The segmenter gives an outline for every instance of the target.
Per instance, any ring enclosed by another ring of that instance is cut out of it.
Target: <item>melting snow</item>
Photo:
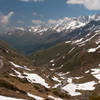
[[[2,96],[0,96],[0,100],[27,100],[25,99],[18,99],[10,97]]]
[[[87,70],[89,71],[85,71],[85,73],[89,73],[91,71]]]
[[[68,54],[72,52],[75,48],[74,46],[68,53]]]
[[[60,69],[65,65],[62,65],[58,68]]]
[[[84,39],[82,38],[80,39],[79,39],[75,41],[74,42],[74,43],[78,43],[82,41]]]
[[[61,86],[61,83],[57,83],[59,84],[56,84],[52,87],[54,88],[58,88],[56,87]]]
[[[91,52],[96,52],[96,48],[92,48],[88,50],[89,54]]]
[[[100,32],[100,30],[96,30],[95,32]]]
[[[61,73],[63,72],[56,74],[59,76],[64,76],[70,73],[71,72]]]
[[[97,65],[100,67],[100,64]]]
[[[24,69],[30,71],[32,70],[26,67],[28,66],[21,66],[14,63],[10,61],[10,62],[14,67]]]
[[[69,74],[70,72],[63,73],[61,72],[62,73],[57,73],[58,77],[59,75],[61,79],[65,79],[65,75]]]
[[[86,44],[80,44],[82,45],[78,45],[78,47],[81,47],[85,45]]]
[[[65,42],[66,44],[71,42],[72,41],[67,41]]]
[[[100,42],[100,37],[97,41],[96,39],[96,44],[99,44]]]
[[[55,62],[53,61],[55,60],[50,60],[51,63]]]
[[[95,78],[99,80],[99,84],[100,82],[100,69],[98,68],[99,69],[94,68],[96,69],[91,69],[92,72],[91,73]]]
[[[49,70],[54,71],[56,69],[51,69]]]
[[[55,64],[52,64],[52,66],[55,66]]]
[[[21,73],[14,69],[12,69],[17,75],[18,76],[16,77],[23,78],[25,77],[21,75]],[[11,74],[9,75],[14,76],[17,76],[16,75]]]
[[[78,79],[76,80],[83,78],[83,76],[81,77],[75,77],[72,79]]]
[[[100,34],[100,33],[96,33],[96,34],[89,38],[84,41],[77,43],[78,45],[83,44],[89,41],[95,37],[96,35]]]
[[[93,52],[97,52],[95,51],[100,48],[100,44],[98,47],[89,49],[88,51],[89,53]]]
[[[30,73],[23,73],[25,74],[28,81],[32,83],[38,83],[46,87],[46,88],[50,88],[50,86],[48,86],[48,85],[43,78],[36,74]]]
[[[62,81],[58,79],[58,78],[54,76],[52,79],[55,81],[60,82]]]
[[[27,94],[28,96],[33,98],[37,100],[44,100],[44,98],[38,96],[28,93]]]
[[[17,77],[22,78],[27,78],[28,81],[32,83],[38,83],[46,87],[46,88],[50,88],[50,86],[48,86],[48,85],[42,77],[41,77],[37,74],[32,73],[28,73],[24,72],[25,76],[24,76],[19,72],[14,69],[13,69],[17,75],[17,76]],[[16,76],[16,75],[10,74],[12,76]]]
[[[48,95],[48,97],[54,100],[64,100],[60,98],[56,98],[50,95]]]
[[[76,96],[81,95],[81,93],[76,91],[77,90],[90,90],[91,91],[95,89],[94,85],[98,84],[94,81],[84,83],[80,84],[75,84],[72,82],[72,78],[68,78],[67,82],[68,80],[68,84],[61,89],[63,89],[68,92],[71,96]]]

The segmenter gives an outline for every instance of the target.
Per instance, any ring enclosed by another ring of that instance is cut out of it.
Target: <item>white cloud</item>
[[[67,0],[67,3],[70,4],[83,4],[84,0]]]
[[[50,19],[51,20],[48,20],[49,25],[50,24],[54,24],[58,22],[55,20]]]
[[[92,10],[100,10],[100,6],[99,3],[100,5],[100,0],[67,0],[67,4],[83,4],[87,9]]]
[[[43,24],[46,22],[39,20],[32,20],[32,23],[36,25]]]
[[[0,25],[7,25],[9,23],[10,19],[14,13],[13,11],[12,11],[7,14],[9,15],[5,15],[1,14],[0,17]]]
[[[49,24],[56,24],[57,22],[57,20],[51,19],[50,19],[46,21],[38,20],[32,20],[32,22],[34,25],[38,25]]]
[[[0,12],[0,31],[6,31],[10,30],[10,27],[7,25],[10,25],[10,20],[14,13],[12,10],[11,12],[10,12],[6,15],[4,15],[4,14]]]
[[[20,0],[18,1],[27,2],[31,2],[29,1],[38,2],[43,2],[45,0]]]

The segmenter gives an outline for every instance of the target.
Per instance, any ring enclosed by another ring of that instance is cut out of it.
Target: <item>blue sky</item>
[[[97,8],[94,7],[94,4],[92,8],[95,8],[93,9],[89,8],[87,4],[91,3],[89,2],[88,1],[90,1],[90,0],[66,0],[68,1],[64,0],[0,0],[0,23],[3,24],[19,26],[26,26],[31,25],[29,26],[36,24],[40,24],[38,23],[43,24],[41,23],[45,21],[48,22],[48,20],[54,21],[59,19],[61,18],[68,17],[79,16],[83,16],[95,14],[100,14],[100,9],[99,7]],[[100,2],[100,0],[91,0],[91,1],[97,1],[97,3]],[[83,3],[83,1],[87,1],[87,2],[87,3]],[[95,6],[97,7],[97,5]]]

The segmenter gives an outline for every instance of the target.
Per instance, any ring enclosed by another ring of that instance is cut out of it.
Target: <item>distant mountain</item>
[[[79,36],[78,39],[75,39],[68,41],[60,43],[47,49],[38,51],[37,52],[32,54],[31,57],[36,64],[39,65],[49,64],[50,60],[54,59],[52,60],[56,59],[55,63],[56,62],[59,62],[59,64],[57,64],[57,66],[61,66],[62,65],[58,65],[63,63],[60,63],[60,61],[63,62],[63,55],[65,60],[65,55],[68,59],[70,59],[68,58],[73,59],[74,56],[72,56],[76,54],[74,53],[78,53],[80,56],[78,57],[82,57],[81,56],[81,53],[83,53],[82,55],[85,56],[85,55],[88,56],[88,55],[90,56],[92,55],[89,55],[88,50],[90,48],[92,48],[94,47],[93,51],[91,50],[93,49],[89,50],[91,51],[89,52],[96,52],[96,47],[98,51],[99,50],[99,46],[100,40],[99,42],[100,38],[99,40],[100,36],[100,28],[99,26],[97,27],[97,26],[91,29],[89,28],[91,31],[87,31],[87,30],[88,29],[84,28],[83,32],[87,32],[87,33],[83,35],[85,36]],[[94,59],[94,60],[94,61],[96,60],[94,56],[93,58],[93,59],[91,59],[88,60],[93,60]],[[73,62],[74,60],[76,64],[76,62],[75,60],[77,59],[72,60]],[[93,25],[89,23],[88,26],[91,25]],[[74,63],[70,62],[71,64],[75,64]],[[67,62],[67,58],[65,61],[66,62]],[[94,63],[93,61],[90,63]],[[80,33],[79,29],[78,32]],[[97,57],[98,56],[100,55],[95,56]],[[74,67],[76,66],[74,65],[73,65]],[[100,22],[98,22],[99,23],[100,25]],[[92,23],[94,23],[93,21]],[[95,24],[97,24],[96,22]],[[87,27],[86,25],[85,27]],[[68,52],[68,56],[67,54]],[[96,53],[92,53],[94,54]],[[77,61],[79,61],[78,59]],[[70,66],[69,68],[71,68]],[[43,58],[45,59],[42,59]],[[85,61],[85,58],[84,59]],[[87,61],[87,58],[86,59]],[[99,62],[99,59],[98,60]]]
[[[81,16],[77,18],[75,17],[71,18],[67,18],[67,17],[63,19],[58,20],[55,24],[47,24],[43,26],[27,27],[26,28],[18,27],[13,28],[12,30],[6,33],[1,33],[0,35],[0,39],[5,41],[12,45],[15,48],[19,51],[24,53],[29,54],[37,51],[38,50],[48,48],[52,46],[57,44],[58,43],[69,40],[73,40],[81,37],[85,35],[90,31],[91,31],[97,27],[99,27],[100,23],[100,16],[98,15],[95,15],[91,16]]]
[[[85,16],[75,17],[69,18],[71,17],[65,17],[64,19],[60,19],[56,21],[56,23],[51,24],[47,24],[40,26],[39,25],[37,26],[32,27],[32,26],[26,28],[18,27],[14,28],[17,30],[31,32],[34,34],[36,34],[43,35],[46,31],[50,31],[63,32],[67,32],[69,29],[70,31],[75,29],[78,28],[79,28],[86,25],[88,23],[94,20],[95,21],[96,21],[100,20],[100,15],[93,15],[91,16]]]

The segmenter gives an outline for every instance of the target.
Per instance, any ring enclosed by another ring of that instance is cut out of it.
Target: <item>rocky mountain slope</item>
[[[56,46],[49,49],[45,52],[43,53],[48,57],[50,57],[49,62],[45,61],[42,65],[41,67],[35,66],[33,64],[33,57],[31,61],[28,57],[27,57],[19,53],[3,41],[0,41],[0,98],[2,98],[2,100],[77,100],[99,100],[99,91],[100,93],[99,86],[100,77],[99,79],[100,65],[100,63],[99,58],[100,60],[99,51],[100,38],[99,40],[100,32],[100,30],[93,30],[95,31],[89,33],[84,37],[77,40],[67,41]],[[37,57],[41,56],[39,60],[41,61],[41,57],[44,58],[39,52]],[[49,51],[48,55],[44,53],[48,52]],[[52,51],[52,48],[54,52],[50,52]]]
[[[39,34],[35,34],[36,38],[34,39],[34,36],[32,32],[28,33],[28,32],[25,33],[19,30],[13,34],[1,34],[0,37],[4,40],[9,41],[17,45],[20,44],[24,46],[28,49],[30,53],[34,51],[30,47],[35,49],[36,45],[41,47],[46,46],[47,49],[40,50],[35,53],[31,54],[30,56],[26,56],[18,52],[6,43],[5,42],[0,40],[0,98],[2,98],[2,100],[99,100],[100,98],[100,94],[99,96],[100,90],[100,54],[99,56],[100,50],[100,26],[99,15],[96,19],[98,20],[93,20],[85,25],[84,27],[84,25],[68,32],[63,31],[58,33],[58,32],[54,30],[52,31],[53,33],[50,32],[46,33],[39,38],[40,36]],[[33,41],[28,41],[32,39],[34,40],[35,46],[34,44],[33,46]],[[41,45],[37,45],[37,41],[42,44]],[[93,16],[88,18],[92,19],[95,18]],[[87,17],[82,17],[85,18],[85,21]],[[27,47],[26,45],[25,43],[27,43]],[[40,42],[43,41],[44,39],[44,42]],[[24,43],[25,45],[22,44]]]
[[[94,29],[89,32],[89,33],[79,39],[74,40],[66,41],[48,49],[39,51],[31,56],[31,58],[34,62],[35,65],[43,65],[47,66],[61,77],[63,78],[63,81],[55,86],[58,87],[61,89],[63,89],[68,92],[68,94],[72,96],[74,98],[76,98],[80,100],[88,100],[88,99],[91,94],[95,94],[94,97],[92,98],[96,98],[95,95],[98,98],[100,98],[98,95],[100,91],[99,92],[99,88],[100,74],[99,76],[100,68],[100,57],[99,53],[100,49],[100,29],[99,27],[95,27]],[[92,97],[91,98],[90,96],[90,100],[100,100],[98,99],[91,99]]]
[[[41,64],[39,65],[44,64],[50,61],[50,59],[56,58],[61,56],[63,55],[71,49],[72,47],[75,48],[76,45],[76,49],[80,49],[81,50],[83,49],[84,43],[84,42],[83,43],[81,47],[81,43],[78,43],[79,44],[80,44],[78,47],[77,43],[77,42],[86,41],[85,42],[87,43],[86,46],[90,45],[88,43],[88,41],[92,40],[93,41],[91,38],[93,37],[91,36],[96,34],[94,33],[100,29],[100,21],[92,21],[92,22],[81,28],[75,30],[66,36],[68,36],[68,37],[72,36],[74,37],[75,35],[76,39],[70,39],[67,44],[67,41],[66,43],[64,42],[50,48],[49,49],[41,50],[32,55],[31,57],[35,58],[37,59],[33,59],[40,63]],[[76,41],[75,43],[72,41]],[[92,46],[92,42],[90,42],[91,44]],[[77,53],[74,49],[73,52],[74,51]],[[85,46],[84,50],[86,48]],[[41,58],[43,57],[44,59]],[[96,38],[97,40],[97,37]],[[71,43],[72,42],[74,43]],[[78,48],[79,47],[81,48]],[[42,61],[44,62],[41,62]]]
[[[40,67],[33,66],[32,62],[25,56],[19,53],[12,49],[9,45],[2,41],[0,41],[0,99],[5,100],[70,100],[70,97],[67,92],[64,92],[59,89],[55,88],[53,88],[54,85],[58,83],[58,79],[60,82],[60,77],[51,71],[47,68],[46,67],[42,67],[42,71]],[[16,98],[18,99],[15,99]]]

